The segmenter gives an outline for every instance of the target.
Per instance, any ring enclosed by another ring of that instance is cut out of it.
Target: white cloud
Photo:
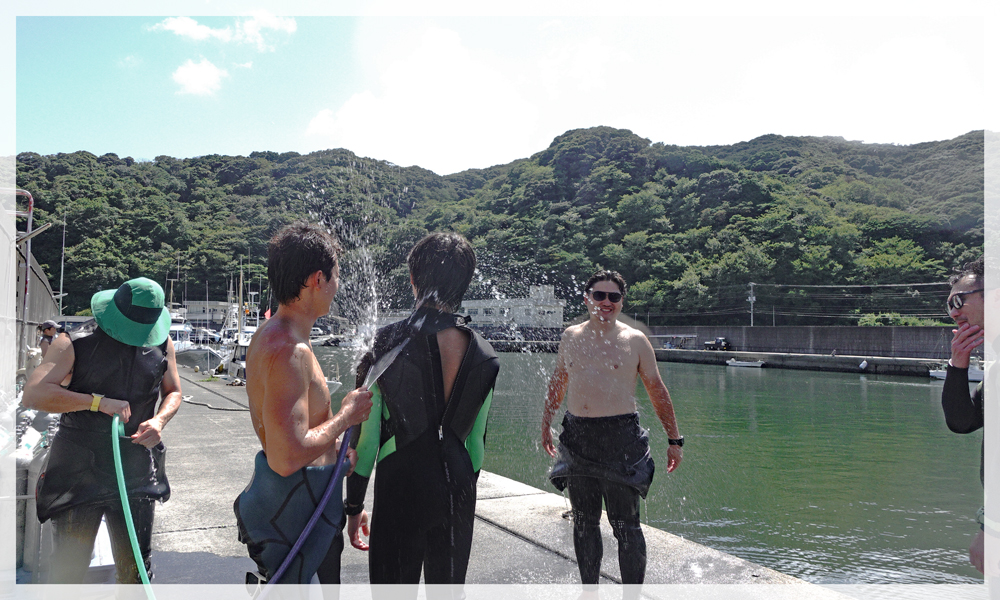
[[[770,133],[790,136],[831,135],[874,143],[909,144],[953,137],[983,126],[985,107],[983,45],[980,37],[968,34],[971,19],[853,19],[671,18],[611,19],[434,19],[430,21],[362,19],[355,33],[353,55],[361,62],[354,67],[365,79],[347,99],[313,112],[305,131],[308,150],[337,147],[404,165],[417,164],[441,173],[508,162],[538,152],[566,130],[604,125],[628,129],[655,142],[684,145],[732,144]]]
[[[212,95],[221,88],[221,80],[228,76],[228,72],[217,67],[206,59],[202,58],[199,63],[189,60],[172,74],[172,79],[182,87],[177,93],[183,94],[204,95]]]
[[[305,134],[313,139],[317,148],[345,147],[361,155],[385,159],[404,166],[417,164],[443,174],[461,170],[471,165],[486,166],[503,163],[518,157],[524,130],[534,130],[538,116],[532,104],[520,95],[515,80],[492,64],[491,56],[473,54],[454,31],[428,26],[413,44],[404,48],[385,48],[386,65],[380,75],[378,89],[359,91],[336,110],[328,108],[319,111],[308,124]],[[441,152],[448,146],[453,152]]]
[[[290,35],[296,31],[297,25],[294,18],[276,16],[264,11],[255,11],[249,19],[238,21],[236,39],[243,42],[256,45],[259,51],[273,51],[274,47],[265,41],[264,33],[267,29],[286,33]]]
[[[247,61],[249,62],[236,64],[234,66],[238,68],[243,68],[248,69],[252,68],[253,64],[253,62],[251,61]]]
[[[156,30],[163,30],[172,32],[180,36],[200,41],[211,38],[217,39],[221,41],[227,42],[233,39],[233,33],[228,27],[221,29],[215,29],[199,23],[195,20],[189,17],[170,17],[150,28]]]
[[[255,45],[260,52],[274,51],[274,46],[266,40],[266,33],[270,31],[283,32],[290,35],[297,31],[297,24],[294,18],[280,17],[265,11],[253,11],[250,17],[238,19],[233,28],[228,27],[216,29],[200,23],[189,17],[170,17],[154,25],[150,29],[156,31],[168,31],[180,36],[199,41],[213,39],[224,42],[238,42]]]
[[[129,55],[122,58],[118,60],[118,66],[125,69],[131,69],[136,68],[142,65],[143,61],[141,57],[134,55]]]

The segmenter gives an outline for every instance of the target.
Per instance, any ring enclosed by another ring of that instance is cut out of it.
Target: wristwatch
[[[674,446],[683,447],[684,443],[684,438],[682,435],[681,437],[676,439],[668,438],[668,444]]]
[[[90,410],[94,412],[98,412],[101,400],[105,396],[101,394],[92,393],[93,399],[92,406],[91,404]]]

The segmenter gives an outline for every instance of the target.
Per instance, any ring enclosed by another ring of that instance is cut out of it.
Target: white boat
[[[175,353],[179,354],[193,348],[194,344],[191,339],[192,327],[181,317],[171,314],[172,320],[169,332],[169,336],[173,341]]]
[[[242,381],[246,381],[246,358],[249,345],[249,338],[245,342],[241,339],[234,348],[233,353],[227,362],[227,374],[234,379],[238,379]]]
[[[725,363],[729,366],[738,367],[747,367],[758,368],[762,367],[766,364],[765,361],[740,361],[735,358],[731,358]]]
[[[968,381],[973,382],[982,382],[984,378],[984,371],[980,366],[970,365],[968,372]],[[931,378],[943,380],[946,378],[947,372],[946,366],[942,367],[943,368],[930,370],[929,374]]]
[[[216,349],[204,344],[196,344],[192,339],[193,328],[181,315],[172,313],[172,321],[169,332],[169,336],[173,341],[176,361],[178,365],[192,368],[197,367],[206,371],[211,371],[217,368],[224,360],[224,356]]]

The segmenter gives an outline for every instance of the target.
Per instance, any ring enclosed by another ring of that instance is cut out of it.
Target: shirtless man
[[[312,351],[309,340],[310,331],[317,318],[327,314],[338,287],[339,269],[337,259],[340,249],[335,239],[320,227],[302,222],[286,226],[268,243],[268,279],[280,308],[255,334],[247,353],[247,390],[252,423],[262,447],[255,460],[254,478],[234,504],[241,538],[266,580],[274,575],[313,512],[335,468],[339,447],[338,438],[348,427],[365,421],[371,408],[371,393],[359,388],[348,393],[334,415],[326,379]],[[320,583],[340,583],[340,557],[343,547],[342,531],[344,523],[341,483],[309,538],[278,583],[309,583],[316,574]],[[353,466],[356,454],[348,453]]]
[[[624,300],[626,285],[620,273],[605,270],[595,273],[585,285],[585,302],[590,316],[588,321],[566,329],[562,336],[555,370],[550,381],[542,422],[542,443],[545,450],[558,459],[550,474],[550,480],[559,490],[568,489],[574,525],[574,545],[583,584],[598,584],[603,549],[599,525],[603,499],[619,548],[619,561],[623,584],[642,584],[645,575],[646,547],[639,520],[639,497],[645,497],[652,479],[654,467],[648,444],[648,433],[640,427],[634,393],[637,375],[641,379],[669,439],[667,471],[672,472],[681,461],[683,440],[679,433],[669,393],[658,373],[654,351],[648,339],[639,331],[617,321]],[[553,442],[550,423],[568,391],[569,397],[558,454]]]

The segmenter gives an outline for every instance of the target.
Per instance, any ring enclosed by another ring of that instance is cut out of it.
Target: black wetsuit
[[[347,506],[361,506],[376,455],[378,460],[370,541],[369,571],[371,583],[419,583],[422,566],[425,584],[464,583],[471,549],[478,473],[481,466],[487,414],[492,400],[492,391],[499,369],[499,359],[490,344],[465,325],[462,317],[421,307],[409,319],[378,330],[374,350],[363,359],[357,373],[357,385],[362,385],[369,369],[378,358],[410,337],[405,348],[373,387],[375,407],[361,430],[356,471],[347,479]],[[470,340],[449,398],[445,399],[441,355],[435,333],[457,325]]]
[[[42,522],[52,518],[54,529],[54,549],[49,583],[82,583],[103,514],[106,519],[116,561],[118,582],[137,584],[140,580],[129,542],[119,495],[111,441],[112,418],[104,413],[86,410],[62,413],[58,431],[51,444],[46,470],[39,479],[36,491],[38,518]],[[95,393],[130,402],[131,417],[124,427],[126,436],[134,434],[141,423],[154,417],[162,379],[167,369],[166,342],[156,347],[135,347],[119,342],[97,327],[92,334],[75,337],[73,343],[75,360],[69,391],[88,394]],[[165,501],[171,494],[164,470],[164,448],[161,442],[151,449],[122,439],[120,445],[124,476],[140,550],[148,573],[154,500]]]
[[[947,425],[951,431],[962,434],[971,433],[980,429],[984,426],[984,384],[980,381],[973,395],[969,393],[968,369],[955,368],[949,364],[942,394],[942,405]],[[980,480],[984,483],[984,461],[985,439],[981,447]]]
[[[622,584],[643,584],[647,558],[645,540],[640,526],[639,499],[646,496],[654,475],[655,465],[649,450],[648,433],[640,425],[637,413],[600,417],[578,417],[567,411],[562,422],[563,430],[559,437],[559,458],[548,475],[556,489],[568,491],[573,513],[574,545],[583,584],[598,584],[603,548],[600,530],[602,501],[607,510],[608,518],[617,541]]]

